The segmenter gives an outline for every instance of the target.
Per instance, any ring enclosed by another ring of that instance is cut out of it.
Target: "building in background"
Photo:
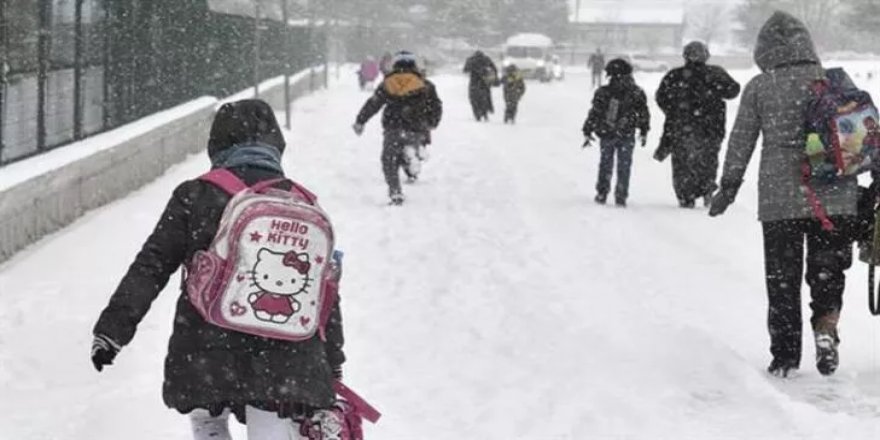
[[[570,44],[580,51],[592,51],[599,47],[608,52],[641,52],[653,54],[662,53],[677,53],[680,49],[685,29],[685,8],[681,2],[636,1],[623,2],[611,0],[570,0]]]

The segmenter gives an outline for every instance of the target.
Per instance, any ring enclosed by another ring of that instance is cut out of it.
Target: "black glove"
[[[647,132],[643,132],[639,135],[639,139],[640,145],[643,149],[647,144]]]
[[[337,365],[332,367],[332,375],[334,379],[338,380],[342,380],[343,378],[343,374],[342,367],[341,365]]]
[[[102,371],[104,366],[112,364],[114,359],[120,350],[120,345],[107,336],[98,334],[94,336],[91,352],[91,359],[97,371]]]
[[[592,146],[592,144],[595,140],[595,138],[591,135],[593,134],[585,134],[585,141],[582,146],[582,148],[587,148]]]
[[[742,181],[726,181],[722,180],[721,187],[712,198],[709,214],[712,218],[723,214],[727,209],[735,200],[737,194]]]

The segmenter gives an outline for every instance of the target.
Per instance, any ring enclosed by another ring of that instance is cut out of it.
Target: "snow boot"
[[[768,367],[767,370],[771,375],[781,378],[787,378],[798,370],[798,366],[794,362],[786,360],[774,359]]]
[[[409,183],[416,181],[421,170],[421,161],[417,155],[417,150],[415,146],[407,146],[404,150],[404,170],[408,178]]]
[[[616,198],[615,203],[616,206],[622,208],[626,208],[627,206],[627,204],[626,199],[617,197],[619,198]]]
[[[839,319],[839,312],[833,312],[817,320],[814,330],[814,334],[816,351],[816,366],[818,371],[823,375],[828,376],[834,374],[839,364],[839,355],[838,351],[839,339],[837,331],[837,323]]]
[[[607,195],[603,194],[597,194],[594,199],[594,201],[598,204],[602,205],[606,204],[607,199]]]
[[[399,206],[403,204],[405,199],[404,195],[401,193],[392,193],[390,196],[390,200],[389,205]]]
[[[679,200],[679,206],[684,209],[691,209],[695,208],[695,201],[693,200]]]

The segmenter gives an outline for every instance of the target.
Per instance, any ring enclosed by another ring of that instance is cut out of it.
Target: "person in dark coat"
[[[402,167],[412,182],[417,178],[421,159],[424,155],[424,147],[430,143],[430,132],[438,127],[442,117],[442,103],[432,82],[424,78],[414,55],[408,52],[399,52],[395,58],[393,70],[362,107],[353,127],[356,134],[361,135],[367,122],[377,113],[384,108],[382,119],[384,134],[383,152],[381,157],[383,170],[392,204],[398,205],[403,203],[404,199],[398,170]]]
[[[595,93],[591,109],[583,127],[583,133],[586,139],[584,146],[590,146],[593,141],[593,134],[597,134],[600,139],[601,156],[595,201],[600,204],[605,204],[610,190],[615,158],[617,155],[617,184],[615,190],[616,206],[626,207],[629,189],[629,183],[636,132],[638,129],[641,146],[645,147],[650,124],[650,115],[647,103],[647,98],[643,90],[637,86],[632,75],[633,70],[631,65],[623,59],[614,59],[607,64],[606,73],[610,79],[608,85],[600,87]]]
[[[722,67],[706,64],[710,56],[707,46],[699,42],[692,42],[684,48],[685,65],[669,72],[664,78],[656,94],[656,100],[666,117],[661,144],[654,157],[662,161],[671,154],[672,160],[674,189],[681,208],[694,208],[696,199],[703,198],[707,207],[711,196],[717,188],[716,183],[720,150],[726,131],[726,101],[737,97],[741,87]]]
[[[603,85],[603,71],[606,65],[605,56],[599,47],[596,52],[590,55],[587,65],[592,74],[592,88],[595,89]]]
[[[469,98],[476,121],[488,121],[488,115],[494,113],[494,108],[492,98],[491,87],[498,85],[499,80],[497,67],[491,59],[481,51],[476,51],[472,56],[468,58],[463,69],[465,73],[469,74]]]
[[[663,133],[655,158],[661,161],[672,154],[673,187],[680,206],[684,208],[694,208],[697,199],[703,198],[705,205],[709,205],[710,197],[718,187],[715,182],[718,176],[718,158],[726,131],[727,104],[725,100],[736,98],[739,94],[740,85],[721,67],[707,64],[709,60],[709,49],[705,44],[695,41],[684,47],[685,65],[666,74],[657,91],[657,103],[666,115]]]
[[[278,416],[299,418],[319,409],[332,407],[335,401],[333,378],[340,378],[344,360],[341,312],[337,303],[326,329],[326,342],[317,336],[304,342],[293,342],[262,337],[229,330],[210,324],[202,317],[182,290],[177,303],[172,333],[165,362],[163,398],[167,406],[192,417],[196,438],[207,438],[206,429],[212,429],[221,439],[226,429],[225,414],[233,413],[241,420],[247,419],[249,432],[288,428]],[[139,252],[94,326],[92,360],[98,371],[111,364],[119,351],[132,341],[138,325],[175,272],[193,259],[194,253],[207,249],[216,235],[219,221],[231,197],[220,188],[201,180],[187,180],[175,189],[154,230]],[[270,106],[260,100],[246,100],[223,105],[215,116],[208,144],[208,152],[213,168],[227,168],[248,185],[285,176],[280,162],[286,143]],[[280,189],[290,189],[290,182],[276,184]]]
[[[852,247],[851,224],[856,221],[859,190],[855,177],[841,178],[828,182],[815,181],[810,184],[836,227],[827,231],[816,217],[803,189],[802,168],[804,164],[805,113],[812,96],[810,85],[826,76],[808,30],[802,22],[787,13],[777,12],[762,26],[753,57],[762,71],[746,85],[727,151],[719,190],[712,199],[710,216],[722,215],[736,197],[760,136],[763,140],[758,177],[758,217],[763,226],[765,274],[768,299],[768,323],[772,360],[767,370],[772,374],[783,378],[800,367],[802,346],[801,291],[806,250],[806,281],[810,287],[812,316],[811,320],[816,349],[816,367],[824,375],[832,374],[838,366],[838,326],[845,286],[845,272],[852,264]]]
[[[502,78],[503,93],[505,101],[505,123],[515,123],[518,110],[518,104],[526,90],[525,82],[521,72],[516,65],[511,65],[505,68],[505,72]]]

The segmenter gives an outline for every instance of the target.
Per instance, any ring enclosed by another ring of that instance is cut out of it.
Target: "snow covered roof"
[[[510,37],[505,44],[508,46],[541,47],[546,47],[554,45],[552,39],[545,35],[533,33],[521,33]]]
[[[207,0],[209,10],[220,14],[237,15],[247,17],[254,17],[258,10],[261,18],[277,21],[283,21],[282,8],[280,2],[276,0]],[[288,0],[288,13],[291,18],[300,17],[304,16],[306,8],[304,0]]]
[[[677,2],[664,2],[652,1],[630,2],[610,1],[570,0],[570,21],[574,23],[597,24],[656,24],[683,25],[685,20],[684,4]],[[576,11],[576,3],[580,3],[580,9]]]

